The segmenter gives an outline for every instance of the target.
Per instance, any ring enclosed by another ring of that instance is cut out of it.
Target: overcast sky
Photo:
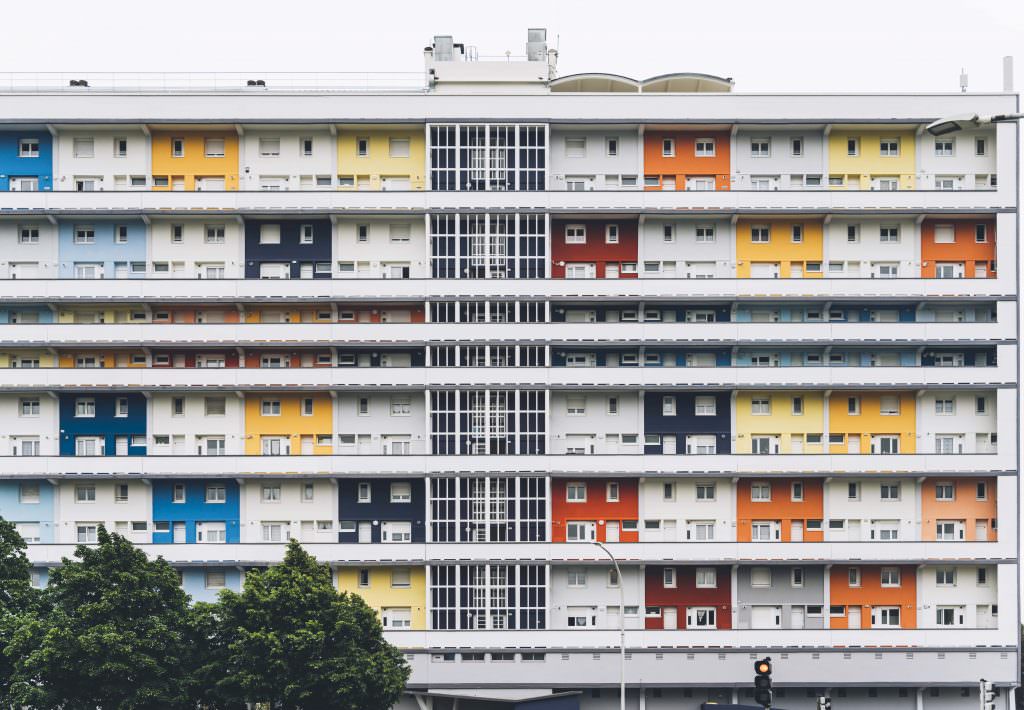
[[[41,22],[5,33],[0,71],[421,71],[422,49],[434,34],[448,34],[488,55],[522,54],[527,27],[547,27],[551,44],[560,48],[559,74],[602,70],[642,78],[673,71],[696,71],[735,78],[737,91],[957,90],[961,66],[968,70],[972,91],[1001,89],[1001,56],[1017,52],[1019,65],[1024,63],[1024,0],[858,0],[840,3],[835,0],[721,0],[697,3],[690,0],[615,1],[603,0],[516,0],[500,3],[477,0],[377,0],[369,3],[356,0],[176,0],[171,4],[116,0],[50,0],[37,6]],[[1018,65],[1016,88],[1024,87],[1024,66]]]

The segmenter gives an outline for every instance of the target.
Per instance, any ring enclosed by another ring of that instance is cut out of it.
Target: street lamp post
[[[626,710],[626,705],[625,662],[625,635],[624,622],[625,610],[624,581],[617,560],[607,547],[602,543],[598,541],[593,541],[593,544],[599,547],[612,560],[616,574],[618,583],[620,598],[619,614],[620,636],[620,710]]]
[[[998,123],[1018,121],[1024,117],[1024,113],[1009,113],[983,116],[976,114],[966,114],[944,117],[929,124],[926,128],[931,135],[939,136],[963,130],[973,129],[983,125]]]

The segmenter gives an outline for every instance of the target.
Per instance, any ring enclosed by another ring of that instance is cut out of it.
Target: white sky
[[[1018,52],[1017,89],[1024,87],[1024,2],[1020,0],[726,0],[695,2],[691,0],[513,0],[501,3],[484,0],[333,0],[177,0],[167,3],[114,0],[49,0],[38,5],[42,20],[32,31],[5,32],[1,71],[421,71],[423,48],[434,34],[448,34],[488,55],[523,54],[527,26],[547,27],[550,44],[560,46],[559,74],[601,70],[641,78],[674,71],[696,71],[735,78],[737,91],[957,90],[961,66],[968,70],[972,91],[1001,89],[1001,56]]]

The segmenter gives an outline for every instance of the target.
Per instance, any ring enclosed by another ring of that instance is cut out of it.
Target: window
[[[770,228],[764,224],[760,226],[751,226],[751,242],[765,244],[769,243],[770,239]]]
[[[976,403],[975,410],[977,415],[983,415],[987,413],[987,401],[986,397],[982,396],[976,396]]]
[[[792,243],[803,243],[803,225],[793,225],[791,231],[791,239]]]
[[[410,158],[410,138],[389,138],[389,157],[394,158]]]
[[[713,225],[698,225],[695,229],[695,239],[697,243],[711,243],[715,242],[715,229]]]
[[[261,401],[261,416],[281,416],[281,400],[273,400],[265,399]]]
[[[223,484],[212,484],[206,486],[205,499],[205,503],[226,503],[226,486]]]
[[[900,483],[882,483],[880,486],[880,496],[881,500],[885,500],[896,501],[900,500]]]
[[[299,232],[300,237],[298,242],[301,244],[313,244],[314,238],[314,232],[313,225],[309,224],[301,224]]]
[[[281,244],[281,232],[279,224],[261,224],[259,227],[259,244]]]
[[[172,491],[172,503],[185,503],[186,499],[186,489],[184,484],[174,484]]]
[[[756,397],[751,399],[751,415],[771,415],[771,405],[769,397]]]
[[[610,482],[606,484],[606,502],[620,502],[620,484],[617,482]]]
[[[40,416],[41,399],[37,397],[33,397],[31,398],[23,398],[19,400],[19,417],[36,417]]]
[[[95,229],[91,226],[76,226],[74,232],[74,244],[95,244]]]
[[[204,410],[206,416],[224,416],[226,412],[226,397],[204,397]]]
[[[371,485],[367,482],[360,482],[357,487],[357,503],[371,503]]]
[[[204,142],[205,156],[212,158],[225,157],[225,138],[206,138]]]
[[[942,398],[944,399],[935,398],[935,415],[951,415],[955,414],[955,400],[951,398]]]
[[[75,485],[75,498],[77,503],[92,503],[96,501],[96,490],[95,485],[86,484]]]
[[[569,587],[578,588],[586,587],[587,582],[586,575],[586,570],[583,568],[569,568],[567,572],[568,581],[567,583]]]
[[[571,521],[566,523],[566,540],[569,542],[589,542],[596,540],[596,527],[595,522]]]
[[[619,402],[618,397],[613,396],[608,398],[607,403],[607,413],[610,415],[617,415],[619,412]]]
[[[303,157],[309,157],[313,155],[313,139],[310,137],[301,137],[299,140],[300,148],[300,152]]]
[[[662,157],[675,157],[675,140],[670,138],[666,138],[662,140]]]
[[[716,498],[716,485],[713,483],[698,483],[696,486],[696,499],[699,501],[714,501]]]
[[[671,482],[662,483],[663,487],[663,501],[671,501],[675,500],[676,495],[676,491],[675,484]]]
[[[872,616],[873,626],[884,627],[898,627],[900,624],[900,607],[877,607],[872,610]]]
[[[19,486],[19,502],[25,504],[36,504],[40,502],[40,484],[37,482],[22,482]]]
[[[19,139],[18,157],[23,158],[35,158],[40,156],[40,147],[39,140],[34,138]]]
[[[803,155],[804,150],[803,139],[802,137],[795,137],[791,139],[790,143],[791,149],[791,155],[795,157],[799,157]]]
[[[675,588],[677,585],[676,569],[671,567],[663,568],[663,587],[668,588]]]
[[[804,411],[804,401],[802,396],[792,397],[792,407],[791,411],[794,416],[798,416],[803,415]]]
[[[848,587],[861,587],[861,571],[859,567],[850,567],[848,570]]]
[[[943,137],[936,137],[934,144],[934,152],[936,157],[952,157],[954,154],[954,149],[955,141],[953,138]]]
[[[605,240],[606,244],[619,244],[619,226],[616,224],[611,224],[606,226],[605,233]]]
[[[880,226],[880,243],[900,243],[900,235],[899,226]]]
[[[356,152],[358,157],[367,157],[369,154],[369,149],[370,139],[367,137],[358,137],[356,140]]]
[[[90,137],[84,137],[82,138],[74,138],[73,143],[73,153],[75,158],[90,158],[94,157],[94,139]]]
[[[770,157],[770,139],[766,138],[751,138],[751,157]]]
[[[716,416],[717,412],[717,399],[713,396],[697,396],[695,399],[695,416]]]
[[[751,587],[760,588],[767,588],[771,587],[771,568],[762,566],[760,567],[754,567],[750,568],[750,583]]]
[[[951,587],[956,585],[956,569],[951,567],[949,568],[937,568],[935,576],[936,586],[940,586]]]
[[[585,157],[586,151],[586,137],[572,137],[565,139],[565,153],[566,157],[575,158],[581,158]]]
[[[801,482],[793,482],[791,485],[791,501],[798,502],[804,500],[804,484]]]
[[[716,153],[716,146],[715,139],[711,138],[698,138],[695,142],[695,153],[696,157],[714,157]],[[674,155],[674,143],[673,146],[671,155]]]
[[[259,140],[259,154],[263,157],[276,157],[280,155],[280,138],[263,138],[262,136]],[[209,142],[207,142],[207,150],[209,150]]]
[[[976,582],[977,586],[988,586],[988,578],[987,569],[983,567],[979,567],[976,571]]]
[[[797,567],[791,569],[791,587],[796,588],[800,588],[804,586],[804,572],[803,568]]]
[[[310,502],[314,501],[315,497],[315,488],[314,484],[310,483],[303,484],[301,498],[302,502]]]
[[[606,155],[611,157],[618,156],[619,152],[619,141],[618,137],[606,137],[605,141],[606,149]]]
[[[369,416],[369,398],[365,397],[360,397],[357,402],[357,415],[362,416]]]
[[[581,482],[574,482],[566,484],[566,502],[586,502],[586,485]]]
[[[370,585],[370,569],[363,568],[358,570],[358,587],[363,588],[368,588]]]
[[[583,396],[571,396],[566,398],[567,406],[567,416],[584,416],[586,412],[586,398]]]
[[[274,484],[272,485],[263,485],[261,488],[261,500],[265,503],[276,503],[281,502],[281,484]]]
[[[859,138],[847,138],[847,156],[855,156],[859,155]]]
[[[987,482],[977,482],[976,485],[976,500],[987,500]]]
[[[20,227],[18,233],[18,242],[21,244],[40,244],[40,233],[38,228],[32,227]]]
[[[771,487],[770,483],[764,482],[756,482],[751,484],[750,493],[750,500],[756,502],[771,502]]]
[[[90,418],[95,417],[95,400],[92,398],[77,398],[75,401],[75,417],[82,418]]]
[[[987,138],[979,137],[975,139],[975,152],[976,156],[985,156],[987,153]]]
[[[698,588],[717,588],[717,572],[715,568],[702,567],[698,567],[696,571],[695,582],[695,586]]]
[[[898,416],[900,413],[900,397],[896,395],[884,395],[880,397],[880,414],[884,416]]]
[[[411,503],[411,482],[394,482],[390,484],[390,503]]]
[[[565,244],[586,244],[586,234],[584,225],[567,225],[565,229]]]
[[[676,416],[676,399],[674,395],[670,395],[662,397],[662,416]]]
[[[897,157],[899,154],[900,140],[897,138],[880,138],[880,155],[883,157]]]
[[[901,570],[897,567],[882,567],[880,575],[880,582],[882,587],[897,587],[901,586]]]

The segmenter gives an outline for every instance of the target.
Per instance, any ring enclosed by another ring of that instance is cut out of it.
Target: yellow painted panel
[[[858,130],[835,130],[830,133],[828,141],[829,176],[845,176],[847,189],[870,190],[872,177],[890,176],[899,178],[900,190],[915,190],[915,172],[916,139],[914,131],[885,129],[872,127]],[[900,145],[898,156],[881,156],[880,143],[882,138],[898,138]],[[851,137],[860,141],[857,155],[848,155],[848,141]]]
[[[408,607],[411,612],[411,630],[422,630],[426,628],[425,591],[425,570],[421,567],[410,567],[410,585],[406,588],[392,588],[391,583],[391,567],[369,567],[369,586],[358,587],[359,568],[341,568],[338,572],[338,585],[339,591],[354,593],[362,597],[367,604],[380,614],[383,609],[389,607]]]
[[[857,392],[839,393],[835,392],[830,396],[829,409],[829,431],[833,434],[846,434],[844,443],[829,444],[829,453],[847,453],[850,435],[860,436],[860,453],[870,453],[870,439],[872,435],[885,434],[898,435],[900,439],[900,453],[916,453],[916,398],[912,392],[892,392],[887,394],[899,396],[899,413],[895,415],[881,415],[881,393],[867,392]],[[852,397],[859,397],[859,414],[850,414],[848,400]]]
[[[371,127],[340,130],[338,136],[338,175],[353,178],[355,185],[352,189],[382,190],[382,178],[393,177],[409,179],[411,190],[423,190],[425,186],[425,148],[424,125],[411,125],[406,127],[397,127],[384,129]],[[407,139],[409,143],[409,157],[391,157],[391,139]],[[369,139],[367,155],[358,155],[359,138]]]
[[[329,445],[321,446],[316,445],[316,435],[321,434],[333,436],[332,400],[329,395],[268,395],[247,395],[245,403],[245,422],[246,432],[245,451],[246,455],[260,455],[262,450],[261,435],[289,436],[291,455],[301,455],[302,436],[313,436],[313,453],[319,455],[332,453],[333,447]],[[261,412],[263,400],[280,400],[282,413],[278,416],[263,416]],[[301,414],[302,399],[313,398],[313,416],[305,416]]]
[[[778,263],[780,278],[790,278],[793,274],[793,264],[798,263],[803,267],[803,277],[818,278],[822,277],[821,264],[823,257],[823,227],[821,222],[812,220],[739,220],[736,226],[736,242],[737,274],[738,278],[751,278],[751,264],[755,262]],[[769,230],[769,243],[752,243],[751,238],[751,226],[767,226]],[[819,271],[809,273],[806,266],[809,261],[819,265]],[[793,241],[794,230],[797,226],[802,229],[801,241]]]
[[[168,178],[168,187],[154,187],[153,190],[172,190],[175,176],[183,179],[183,190],[194,191],[197,177],[223,178],[226,190],[238,190],[239,158],[238,136],[236,132],[218,129],[202,130],[191,129],[187,131],[152,131],[152,175]],[[205,142],[207,138],[224,138],[224,157],[206,157]],[[172,156],[172,138],[182,138],[184,142],[184,155],[180,157]]]
[[[751,453],[751,435],[779,435],[779,453],[792,453],[792,435],[804,435],[803,453],[820,453],[824,450],[821,444],[806,444],[806,434],[824,434],[824,398],[822,393],[794,391],[769,393],[741,392],[736,396],[736,444],[734,453]],[[766,396],[770,399],[770,415],[752,415],[752,399]],[[803,414],[793,414],[793,401],[794,397],[803,397]]]

